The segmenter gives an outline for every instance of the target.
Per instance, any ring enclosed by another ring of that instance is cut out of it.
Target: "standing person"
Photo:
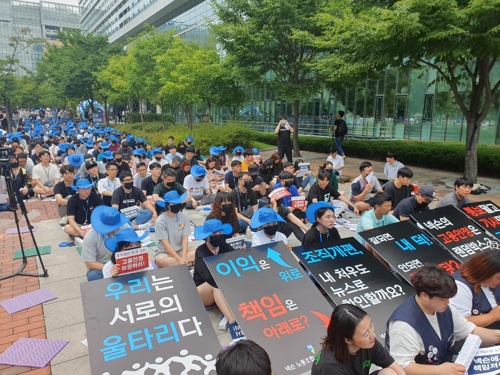
[[[441,200],[437,205],[436,208],[452,205],[459,208],[466,204],[471,203],[468,197],[474,184],[472,180],[465,177],[461,177],[455,180],[454,187],[455,191],[446,195]]]
[[[345,159],[345,154],[342,148],[342,142],[347,135],[348,131],[347,124],[343,118],[345,114],[345,111],[338,111],[337,118],[334,123],[334,125],[332,129],[332,133],[335,139],[335,144],[339,154]]]
[[[398,174],[397,174],[400,169],[405,167],[406,166],[402,163],[396,160],[396,153],[392,152],[387,152],[386,157],[386,163],[384,167],[384,174],[390,179],[388,180],[393,180],[397,178]]]
[[[49,152],[44,150],[40,152],[40,159],[41,163],[34,167],[33,168],[33,177],[34,185],[33,189],[35,194],[39,194],[40,200],[47,196],[51,196],[55,194],[53,188],[59,182],[61,176],[58,169],[56,165],[50,163],[50,156]]]
[[[341,304],[334,309],[327,329],[327,333],[322,343],[322,348],[318,353],[312,367],[311,375],[368,375],[371,363],[383,369],[371,373],[375,375],[405,375],[403,368],[393,359],[376,338],[372,320],[366,312],[357,306],[349,304]]]
[[[282,160],[286,156],[288,162],[292,162],[292,146],[290,138],[290,135],[294,133],[294,129],[288,122],[285,116],[282,116],[274,132],[278,135],[277,147],[278,145],[278,152]]]
[[[478,253],[465,262],[453,275],[457,285],[457,293],[454,297],[450,299],[450,304],[465,318],[479,327],[483,327],[493,329],[500,329],[500,252],[496,250],[487,250],[483,252]]]

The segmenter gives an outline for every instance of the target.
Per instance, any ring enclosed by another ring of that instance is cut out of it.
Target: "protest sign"
[[[115,253],[116,264],[120,265],[120,275],[139,271],[145,269],[149,267],[149,256],[148,251],[146,247],[140,247],[142,248],[122,251]]]
[[[306,173],[310,171],[310,163],[298,163],[299,174],[297,174],[297,177],[303,177],[307,174]]]
[[[500,239],[500,207],[494,203],[490,201],[481,201],[483,202],[472,203],[462,206],[461,210],[486,231],[492,234],[495,238]]]
[[[500,346],[492,346],[494,347],[479,348],[468,370],[468,375],[495,375],[500,373]]]

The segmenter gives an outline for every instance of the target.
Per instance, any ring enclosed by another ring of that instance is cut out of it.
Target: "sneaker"
[[[228,329],[228,324],[229,324],[227,319],[223,314],[219,323],[219,329],[223,331],[227,331]]]
[[[228,324],[228,329],[231,336],[232,340],[233,343],[238,341],[241,340],[246,339],[246,338],[238,323],[235,320],[235,322]]]
[[[45,195],[41,194],[39,194],[37,195],[40,200],[43,201],[44,198],[45,200]]]
[[[68,220],[67,216],[65,216],[59,221],[59,225],[64,226],[68,224]]]

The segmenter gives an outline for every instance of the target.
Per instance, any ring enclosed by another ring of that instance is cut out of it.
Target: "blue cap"
[[[203,166],[199,165],[193,165],[190,170],[191,175],[194,177],[196,177],[205,176],[207,172],[205,168]]]
[[[148,236],[149,232],[145,231],[142,236],[138,236],[136,232],[133,228],[126,228],[118,232],[117,232],[113,238],[109,238],[104,241],[106,247],[112,252],[116,252],[118,243],[123,241],[130,242],[140,242]]]
[[[316,213],[319,209],[324,208],[326,208],[331,209],[334,213],[336,207],[329,204],[325,202],[318,202],[308,205],[306,212],[306,217],[309,222],[313,224],[316,222]]]
[[[274,222],[287,222],[271,208],[264,207],[257,210],[252,216],[250,226],[253,228],[258,228],[266,224]]]
[[[206,238],[212,234],[217,232],[222,231],[224,235],[232,234],[233,230],[232,226],[228,223],[224,224],[218,219],[210,219],[206,220],[203,226],[198,226],[194,232],[194,236],[196,240],[202,240]]]

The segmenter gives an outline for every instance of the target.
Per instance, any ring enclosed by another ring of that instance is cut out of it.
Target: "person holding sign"
[[[496,250],[487,250],[475,255],[463,264],[453,275],[457,285],[457,293],[449,302],[464,318],[480,327],[496,329],[500,328],[500,253]]]
[[[360,211],[370,210],[374,205],[373,198],[371,197],[371,193],[383,192],[382,188],[377,178],[373,174],[373,165],[368,161],[364,161],[359,165],[360,175],[352,181],[349,196],[350,200],[357,206]]]
[[[317,202],[307,206],[306,215],[307,219],[312,225],[310,229],[306,233],[302,241],[302,245],[308,245],[318,243],[326,243],[341,238],[338,231],[334,226],[335,222],[335,214],[333,206],[325,202]]]
[[[478,327],[473,323],[466,320],[453,306],[449,306],[449,300],[457,294],[457,286],[452,276],[440,268],[434,265],[424,265],[412,275],[411,281],[416,293],[403,302],[393,313],[387,322],[385,344],[391,355],[404,369],[407,375],[464,375],[467,369],[461,364],[451,362],[452,356],[457,353],[453,349],[455,342],[465,339],[470,333],[479,336],[482,341],[482,346],[491,346],[500,342],[500,331]]]
[[[341,304],[334,309],[327,330],[327,334],[322,343],[322,349],[318,352],[312,367],[311,375],[368,375],[372,364],[384,369],[370,373],[378,375],[405,375],[405,371],[389,354],[377,340],[372,321],[368,314],[357,306],[349,304]]]
[[[157,243],[157,247],[155,253],[155,261],[159,267],[166,267],[184,264],[192,264],[194,259],[194,249],[188,249],[188,237],[190,233],[190,225],[188,216],[184,213],[179,211],[182,209],[182,204],[188,196],[187,192],[179,196],[177,191],[173,190],[168,192],[164,195],[163,200],[158,200],[156,203],[165,209],[159,216],[156,222],[155,229],[155,239]]]
[[[271,208],[264,207],[257,210],[252,217],[251,220],[250,226],[255,229],[260,228],[254,235],[252,238],[252,247],[275,242],[282,241],[291,251],[291,246],[288,242],[287,237],[282,233],[278,231],[278,222],[286,223],[286,221]]]
[[[224,235],[228,235],[232,233],[233,229],[230,224],[222,224],[221,220],[211,219],[205,222],[203,226],[198,226],[193,233],[196,240],[205,240],[205,243],[197,248],[195,254],[193,279],[197,288],[199,294],[205,306],[210,306],[215,303],[220,310],[228,320],[228,329],[233,340],[236,341],[245,338],[228,305],[211,274],[204,260],[207,257],[230,252],[234,250],[232,246],[226,243]]]
[[[109,261],[104,265],[102,272],[103,272],[103,278],[117,277],[120,273],[121,269],[119,264],[117,264],[115,256],[118,252],[135,249],[141,247],[141,241],[148,236],[149,232],[144,232],[142,236],[138,236],[134,229],[130,228],[126,228],[116,233],[115,237],[106,239],[105,241],[105,245],[112,254]],[[141,270],[141,271],[153,269],[150,265],[149,267]]]

